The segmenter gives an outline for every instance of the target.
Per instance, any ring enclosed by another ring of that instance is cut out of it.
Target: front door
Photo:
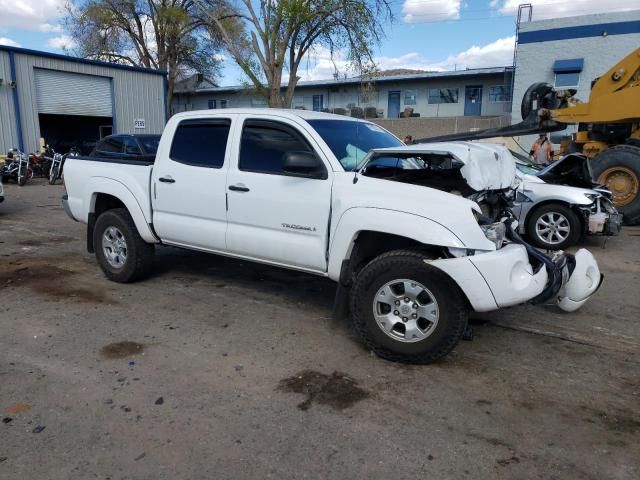
[[[323,95],[313,95],[313,111],[315,111],[319,112],[323,110]]]
[[[152,182],[153,221],[155,230],[162,239],[168,243],[210,250],[224,250],[226,229],[226,177],[229,163],[227,143],[231,126],[231,118],[209,118],[184,120],[179,123],[170,147],[161,145],[158,156],[163,155],[163,161],[154,167]]]
[[[482,94],[482,86],[466,86],[465,91],[465,101],[464,116],[481,116]]]
[[[293,265],[315,271],[327,271],[326,253],[332,182],[331,171],[317,153],[318,149],[309,143],[294,124],[265,119],[245,119],[239,145],[238,164],[230,167],[227,181],[228,203],[227,250],[232,253],[276,263]],[[315,152],[319,162],[327,172],[326,179],[301,178],[287,175],[282,169],[283,158],[286,152]]]
[[[388,94],[388,111],[387,118],[399,118],[400,110],[400,91],[389,91]]]

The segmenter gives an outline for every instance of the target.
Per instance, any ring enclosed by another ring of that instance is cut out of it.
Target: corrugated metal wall
[[[0,76],[3,80],[3,84],[0,87],[0,154],[5,154],[11,147],[18,147],[16,123],[14,113],[13,90],[8,84],[11,78],[10,71],[9,53],[5,51],[0,51]]]
[[[34,68],[40,68],[108,77],[113,79],[113,92],[115,108],[114,133],[161,133],[165,123],[165,104],[164,77],[161,75],[114,68],[107,66],[86,64],[54,58],[43,57],[14,51],[24,145],[26,151],[37,151],[40,134],[38,117],[36,88]],[[3,123],[0,127],[0,151],[5,151],[18,143],[15,129],[6,135],[9,139],[4,139],[7,120],[9,124],[15,125],[15,121],[12,96],[8,96],[9,115],[11,119],[5,119],[6,115],[4,106],[5,90],[9,90],[6,86],[0,87],[0,119]],[[9,78],[9,51],[1,51],[0,71],[6,63],[6,75],[1,78]],[[134,129],[134,120],[144,118],[146,129]]]

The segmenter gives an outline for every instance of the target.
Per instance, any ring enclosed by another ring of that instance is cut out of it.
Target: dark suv
[[[160,135],[150,134],[116,134],[105,137],[97,143],[89,157],[95,157],[108,159],[111,161],[117,160],[130,161],[140,161],[153,164],[160,139]]]

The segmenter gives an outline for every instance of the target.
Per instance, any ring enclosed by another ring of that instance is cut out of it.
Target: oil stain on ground
[[[97,291],[71,286],[74,282],[71,277],[77,274],[74,271],[58,267],[43,259],[36,259],[25,258],[16,260],[0,271],[0,291],[5,288],[27,287],[33,291],[56,300],[66,299],[81,303],[114,303],[101,291]]]
[[[109,344],[103,347],[100,351],[103,357],[111,359],[117,359],[124,358],[142,353],[144,349],[144,345],[136,342],[127,341],[118,342]]]
[[[46,238],[32,238],[20,241],[19,245],[23,246],[27,246],[36,247],[45,245],[54,244],[68,243],[77,239],[66,236],[53,236]]]
[[[311,370],[304,370],[293,376],[280,381],[277,390],[302,394],[306,396],[305,400],[297,406],[302,410],[308,410],[314,402],[331,407],[336,410],[343,410],[370,396],[369,392],[358,386],[358,381],[343,373],[335,371],[330,375],[325,374]]]

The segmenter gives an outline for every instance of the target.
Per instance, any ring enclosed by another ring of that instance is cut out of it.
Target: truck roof
[[[182,112],[175,115],[176,117],[183,118],[199,117],[204,115],[213,116],[222,116],[230,114],[272,114],[276,113],[284,117],[294,118],[297,117],[306,120],[319,120],[323,119],[332,120],[345,120],[366,122],[366,120],[343,115],[321,112],[297,109],[258,108],[229,108],[227,109],[216,109],[194,110],[186,112]]]

